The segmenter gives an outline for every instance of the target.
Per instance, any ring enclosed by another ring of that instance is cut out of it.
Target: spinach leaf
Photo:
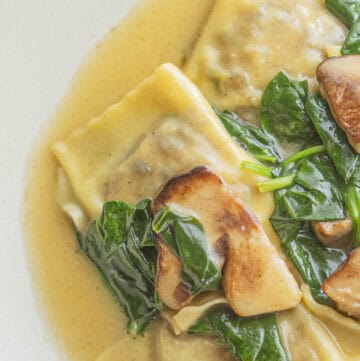
[[[287,77],[285,73],[280,72],[268,85],[263,95],[261,109],[261,123],[264,130],[273,136],[276,140],[285,150],[290,148],[292,153],[300,150],[306,146],[310,145],[319,144],[318,136],[305,110],[305,102],[308,89],[306,81],[295,81]]]
[[[228,111],[220,112],[215,110],[216,113],[228,132],[236,142],[246,149],[258,160],[262,162],[274,163],[281,158],[275,146],[273,139],[266,134],[262,129],[247,122],[238,117],[235,113]]]
[[[211,260],[209,254],[209,245],[203,228],[201,224],[195,217],[183,215],[168,207],[163,207],[155,216],[153,223],[153,229],[171,248],[183,264],[182,280],[190,287],[193,296],[201,292],[215,290],[219,289],[222,280],[222,276],[221,272]]]
[[[295,177],[295,185],[286,191],[283,199],[286,204],[287,209],[292,218],[298,220],[333,220],[345,218],[344,206],[341,191],[342,184],[328,156],[324,154],[311,157],[300,162],[298,171]]]
[[[310,208],[310,212],[306,211],[302,212],[300,208],[303,205],[300,200],[299,206],[291,206],[293,213],[297,215],[297,219],[319,220],[342,219],[346,217],[343,204],[342,191],[343,184],[334,167],[326,153],[302,160],[295,178],[295,183],[302,187],[307,193],[312,201]],[[296,205],[296,196],[293,201],[288,193],[286,197],[288,204],[293,202]]]
[[[331,306],[335,306],[330,298],[322,291],[321,287],[323,283],[340,265],[346,259],[346,255],[342,250],[326,247],[319,242],[315,237],[308,222],[291,222],[272,220],[272,225],[282,242],[282,248],[299,272],[304,280],[309,286],[315,300],[319,303]]]
[[[154,237],[152,230],[152,221],[151,198],[145,198],[141,200],[136,204],[136,210],[133,222],[133,226],[135,233],[140,241],[140,247],[155,247],[156,245]]]
[[[152,238],[147,231],[151,229],[151,219],[148,212],[150,200],[146,198],[135,207],[124,202],[118,201],[107,202],[103,207],[103,211],[96,221],[91,224],[84,236],[79,235],[79,243],[82,250],[101,272],[108,285],[113,292],[119,302],[124,308],[129,320],[128,331],[134,335],[144,333],[151,321],[156,317],[161,306],[157,298],[155,287],[156,249],[149,246],[144,250],[141,243]]]
[[[326,0],[326,5],[330,12],[331,12],[348,26],[352,26],[356,21],[360,19],[360,0]]]
[[[353,175],[355,170],[359,165],[359,157],[353,150],[348,142],[345,134],[335,121],[327,104],[319,95],[309,93],[306,100],[306,109],[322,141],[326,148],[328,153],[334,164],[337,171],[343,178],[347,184]]]
[[[354,23],[350,29],[350,31],[342,47],[341,51],[342,55],[360,54],[360,21],[358,21]]]
[[[315,220],[324,221],[345,218],[344,202],[342,194],[343,185],[335,171],[332,163],[326,154],[318,154],[288,165],[282,172],[287,173],[296,171],[295,184],[289,188],[274,192],[275,209],[271,217],[271,222],[282,243],[282,248],[299,272],[304,280],[310,287],[313,297],[320,303],[333,306],[332,300],[321,290],[322,284],[338,267],[346,258],[346,254],[343,251],[326,247],[317,240],[312,231],[309,221]]]
[[[360,247],[360,156],[356,153],[348,142],[346,135],[338,125],[332,116],[331,112],[326,102],[317,95],[309,95],[306,102],[306,107],[315,126],[326,148],[328,153],[334,164],[337,171],[343,178],[346,184],[344,188],[345,200],[346,205],[352,218],[354,231],[353,234],[352,248]]]
[[[190,334],[196,334],[213,335],[219,338],[219,343],[225,347],[238,359],[244,361],[287,361],[289,360],[281,340],[277,326],[275,314],[250,318],[242,318],[238,316],[231,310],[229,306],[220,306],[212,309],[195,325],[189,331]]]
[[[341,51],[342,55],[360,54],[360,0],[326,0],[326,5],[329,10],[337,17],[347,25],[350,29],[349,33],[342,47]]]
[[[318,221],[325,221],[343,219],[346,217],[342,192],[343,186],[342,181],[336,173],[332,163],[326,154],[319,154],[301,160],[287,167],[282,171],[286,174],[295,173],[293,185],[287,188],[279,190],[274,193],[276,207],[271,219],[275,220]]]

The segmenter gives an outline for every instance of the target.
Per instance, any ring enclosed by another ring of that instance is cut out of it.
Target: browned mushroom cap
[[[342,266],[325,281],[322,287],[323,291],[333,300],[335,301],[339,310],[355,318],[360,319],[360,248],[358,248],[352,251],[347,260]]]
[[[358,154],[360,151],[360,55],[351,55],[347,56],[330,58],[321,63],[317,69],[317,78],[321,86],[321,91],[324,97],[328,101],[336,121],[346,134],[350,143]]]
[[[347,242],[351,241],[352,233],[352,219],[343,219],[345,220],[322,222],[311,222],[312,228],[317,238],[325,245],[329,245],[341,242]]]
[[[269,240],[255,216],[245,204],[231,194],[220,178],[205,167],[198,167],[190,172],[170,180],[165,186],[153,203],[153,208],[156,212],[166,205],[174,206],[189,214],[195,215],[203,226],[212,251],[214,261],[221,269],[224,265],[224,289],[229,303],[236,313],[242,316],[249,316],[287,309],[294,307],[300,302],[301,294],[293,277]],[[183,291],[183,285],[180,279],[181,268],[173,267],[172,262],[165,260],[168,255],[167,246],[160,242],[159,265],[157,284],[161,300],[168,306],[172,308],[181,308],[184,304],[183,292],[178,293],[179,288]],[[174,281],[168,281],[171,273]],[[189,294],[186,303],[192,298]],[[169,266],[164,270],[164,264]]]

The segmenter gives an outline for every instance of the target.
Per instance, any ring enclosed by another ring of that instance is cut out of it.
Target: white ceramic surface
[[[0,361],[50,361],[62,359],[46,323],[38,309],[27,262],[21,225],[21,213],[24,189],[24,181],[27,158],[35,141],[65,92],[75,71],[92,46],[126,13],[137,0],[0,0],[0,233]]]

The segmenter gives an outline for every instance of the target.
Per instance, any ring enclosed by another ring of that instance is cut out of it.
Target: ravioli
[[[317,303],[312,296],[309,287],[303,284],[302,288],[304,304],[315,317],[320,320],[323,324],[333,336],[340,346],[342,352],[345,356],[345,360],[360,361],[360,324],[351,318],[343,316],[335,310],[329,307]]]
[[[98,215],[105,199],[106,185],[110,176],[119,164],[126,159],[146,135],[158,127],[164,119],[174,115],[196,119],[212,119],[214,116],[210,108],[196,89],[181,73],[174,65],[166,64],[159,67],[153,74],[125,96],[122,101],[106,110],[101,116],[91,121],[83,128],[75,130],[65,141],[56,143],[53,147],[55,153],[71,182],[75,195],[86,209],[92,218]],[[220,128],[219,124],[215,124],[215,128]]]
[[[298,78],[313,78],[317,65],[326,58],[326,52],[329,46],[341,45],[345,38],[345,28],[316,0],[303,0],[299,1],[289,0],[218,0],[197,44],[186,65],[185,72],[199,87],[211,104],[223,110],[228,109],[239,111],[245,117],[253,117],[254,109],[259,106],[264,88],[275,75],[281,70],[285,70],[290,76]]]
[[[295,309],[279,313],[277,316],[277,321],[284,345],[285,344],[292,361],[308,361],[312,360],[331,361],[338,361],[343,360],[341,350],[338,349],[336,342],[321,324],[303,305],[299,305]]]
[[[175,336],[169,328],[159,327],[156,335],[157,339],[156,348],[158,361],[187,361],[191,360],[196,361],[216,361],[220,360],[227,361],[235,361],[236,359],[227,351],[222,347],[216,343],[212,337],[196,337],[189,335]]]
[[[261,194],[255,185],[262,178],[240,170],[240,161],[254,159],[231,139],[217,118],[210,105],[239,112],[248,120],[256,119],[262,93],[267,83],[282,68],[292,77],[312,79],[317,65],[327,56],[340,55],[341,44],[345,37],[345,28],[324,9],[324,0],[217,0],[212,14],[192,54],[187,54],[186,73],[206,97],[172,64],[164,64],[121,100],[87,125],[72,132],[69,137],[52,147],[61,165],[58,175],[60,195],[58,202],[80,230],[86,229],[89,220],[98,216],[105,201],[119,199],[132,203],[145,196],[156,197],[162,185],[175,176],[201,164],[214,170],[226,183],[234,195],[242,199],[254,212],[262,224],[271,242],[280,250],[279,241],[269,222],[274,203],[271,193]],[[63,311],[58,318],[68,320],[61,337],[68,343],[70,338],[78,349],[97,348],[97,356],[82,357],[102,361],[127,360],[189,361],[235,360],[230,354],[212,338],[184,335],[189,327],[214,305],[228,302],[222,293],[206,294],[206,301],[195,298],[191,304],[177,312],[165,308],[161,315],[167,322],[155,319],[145,337],[134,338],[125,332],[126,317],[119,318],[101,297],[107,295],[107,289],[91,274],[75,246],[73,255],[69,254],[68,243],[61,254],[59,246],[68,235],[63,219],[51,219],[50,213],[60,213],[53,204],[52,179],[47,175],[48,189],[40,188],[39,193],[50,193],[35,208],[47,209],[41,222],[57,226],[48,232],[58,242],[48,242],[41,252],[47,256],[46,269],[51,269],[53,274],[73,273],[74,277],[49,278],[46,293],[53,294],[51,303],[61,305]],[[144,28],[134,33],[124,33],[126,42],[113,44],[107,56],[113,60],[113,54],[120,49],[133,67],[125,66],[120,62],[117,70],[101,58],[90,67],[96,82],[81,82],[81,97],[87,100],[71,99],[73,106],[71,114],[80,114],[79,119],[88,118],[87,108],[103,109],[105,103],[140,79],[149,69],[163,61],[183,62],[170,54],[176,47],[183,48],[182,40],[173,35],[177,33],[185,34],[191,30],[177,26],[181,17],[194,23],[194,16],[207,0],[191,2],[182,0],[170,3],[156,0],[158,14],[149,26],[147,17],[135,17],[129,24],[134,27],[154,28],[152,44],[143,39]],[[360,324],[330,308],[316,303],[310,293],[308,287],[303,287],[303,303],[288,311],[276,313],[278,327],[284,344],[292,361],[360,361]],[[77,290],[63,281],[74,280],[83,286]],[[108,82],[97,74],[99,68],[107,71]],[[285,260],[295,277],[301,278],[291,263]],[[172,11],[180,5],[186,8],[186,12]],[[73,122],[62,114],[60,123]],[[79,305],[73,309],[74,300],[87,300]],[[112,96],[98,101],[108,91]],[[95,339],[92,330],[98,327]],[[96,86],[101,82],[103,91]],[[198,35],[192,30],[192,38]],[[95,308],[102,311],[91,313]],[[154,40],[165,45],[154,44]]]
[[[186,332],[192,326],[209,310],[216,305],[221,304],[226,304],[228,303],[226,299],[223,294],[219,293],[210,293],[201,295],[194,300],[190,305],[185,307],[178,311],[175,311],[168,308],[164,309],[161,314],[162,318],[168,322],[176,336]]]
[[[90,121],[85,127],[73,131],[67,139],[54,145],[53,149],[67,177],[60,172],[60,183],[70,191],[59,200],[66,212],[79,224],[83,224],[86,219],[81,212],[82,207],[92,219],[98,216],[105,200],[120,199],[132,203],[145,196],[155,197],[162,185],[177,174],[199,165],[208,166],[221,176],[229,186],[233,194],[246,202],[252,209],[263,225],[272,243],[279,249],[279,242],[268,221],[273,209],[273,199],[270,193],[259,194],[256,184],[262,177],[239,170],[241,161],[254,159],[233,141],[220,122],[211,107],[196,87],[174,65],[166,64],[160,67],[118,103],[106,110],[103,115]],[[306,306],[325,324],[335,337],[330,336],[322,325],[301,305],[292,310],[278,313],[277,318],[284,342],[293,360],[342,360],[344,354],[350,360],[357,360],[357,343],[355,339],[358,335],[346,322],[335,329],[339,319],[327,320],[318,305],[309,307],[310,301],[305,297]],[[183,336],[177,337],[165,326],[157,322],[152,331],[156,344],[155,353],[158,360],[168,360],[171,349],[171,360],[187,360],[195,354],[200,359],[215,360],[223,355],[223,350],[206,338]],[[162,316],[170,322],[176,333],[182,333],[207,310],[207,305],[199,306],[193,304],[176,314],[165,312]],[[121,340],[99,356],[99,360],[110,360],[122,344]],[[300,352],[297,340],[301,335],[303,347],[309,350],[309,355]],[[213,301],[223,303],[226,299],[220,298]],[[149,347],[149,360],[154,356]],[[226,354],[226,359],[232,360],[232,356]]]
[[[85,127],[73,131],[67,139],[54,145],[53,149],[71,184],[74,194],[91,218],[95,218],[101,211],[102,204],[108,199],[120,199],[131,202],[145,196],[154,196],[163,183],[179,172],[197,165],[209,166],[222,176],[236,194],[252,208],[259,219],[269,228],[268,220],[273,208],[273,202],[270,194],[260,194],[255,185],[262,177],[240,171],[240,161],[253,159],[244,150],[234,143],[207,102],[197,89],[174,65],[164,64],[132,91],[126,95],[122,101],[106,110],[103,115],[90,121]],[[274,236],[274,244],[278,243]]]

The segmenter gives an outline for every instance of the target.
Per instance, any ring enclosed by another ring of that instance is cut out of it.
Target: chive
[[[286,176],[282,177],[281,177],[267,181],[257,183],[258,188],[260,192],[265,192],[272,191],[288,187],[292,185],[293,183],[295,178],[295,174],[294,174]]]
[[[256,174],[271,178],[273,174],[271,169],[263,165],[252,162],[246,161],[242,161],[240,165],[240,167],[241,169],[249,171]]]
[[[324,145],[320,145],[318,146],[314,146],[303,150],[291,156],[283,162],[283,166],[285,167],[291,163],[295,162],[299,160],[310,156],[321,152],[324,152],[326,149]]]

